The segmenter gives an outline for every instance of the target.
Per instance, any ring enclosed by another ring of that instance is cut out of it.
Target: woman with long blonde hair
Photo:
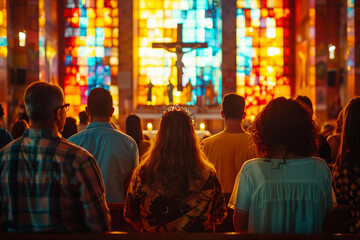
[[[136,169],[130,183],[127,195],[124,212],[125,219],[133,225],[138,231],[145,232],[192,232],[215,231],[215,224],[220,224],[226,216],[226,204],[222,190],[212,165],[207,161],[205,156],[200,149],[198,138],[195,133],[191,118],[187,110],[178,106],[172,106],[165,113],[161,120],[159,129],[154,142],[141,163]]]

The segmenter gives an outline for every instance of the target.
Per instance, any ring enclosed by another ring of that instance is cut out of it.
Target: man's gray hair
[[[26,107],[27,113],[31,121],[38,122],[47,121],[58,108],[63,105],[64,101],[64,97],[63,90],[59,86],[51,84],[44,82],[34,82],[27,87],[24,94],[24,100]]]

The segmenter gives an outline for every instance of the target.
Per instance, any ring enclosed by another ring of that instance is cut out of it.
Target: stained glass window
[[[0,58],[7,58],[7,17],[6,4],[6,0],[0,0]]]
[[[276,97],[281,96],[290,97],[290,84],[289,80],[290,68],[290,15],[289,0],[237,0],[237,77],[237,92],[246,98],[247,114],[252,118],[271,100]]]
[[[117,86],[111,86],[112,78],[116,78],[118,71],[118,28],[119,24],[118,5],[118,0],[67,0],[64,12],[65,22],[65,55],[64,57],[65,69],[64,90],[66,102],[71,103],[72,107],[69,114],[77,115],[79,111],[83,111],[86,104],[88,94],[93,88],[100,87],[110,90],[114,100],[115,116],[118,116],[118,100],[118,90]]]
[[[169,104],[169,90],[173,92],[173,103],[189,104],[193,105],[205,94],[205,90],[210,80],[214,87],[215,94],[214,103],[221,101],[221,91],[222,87],[221,80],[221,16],[219,0],[138,0],[137,20],[138,30],[137,46],[138,58],[137,74],[138,82],[138,103],[141,105],[158,105]],[[156,49],[152,48],[152,42],[176,42],[177,38],[177,23],[183,24],[183,42],[206,42],[209,48],[203,49],[197,49],[184,54],[182,60],[185,66],[183,70],[183,76],[182,81],[184,88],[181,92],[176,90],[177,81],[176,54],[167,51],[163,49]],[[152,94],[148,94],[150,88]]]

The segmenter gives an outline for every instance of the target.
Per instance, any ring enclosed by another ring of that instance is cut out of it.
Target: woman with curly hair
[[[192,232],[215,231],[215,224],[220,224],[226,216],[226,204],[223,193],[214,169],[200,150],[199,142],[194,129],[191,118],[183,107],[173,106],[163,116],[154,142],[140,164],[134,172],[129,186],[124,209],[124,217],[129,222],[139,231],[144,232]]]
[[[332,204],[331,185],[331,174],[324,160],[312,156],[316,151],[318,135],[313,118],[307,109],[296,100],[281,97],[271,101],[256,118],[249,130],[257,147],[260,158],[249,160],[244,164],[237,177],[233,191],[229,201],[229,207],[234,208],[233,224],[236,231],[253,233],[306,234],[321,233],[323,221],[327,210],[331,209]]]
[[[333,183],[336,196],[338,200],[344,200],[350,203],[348,218],[346,226],[346,231],[350,233],[360,233],[360,184],[359,186],[360,178],[360,97],[355,97],[349,101],[343,111],[343,130],[341,134],[341,140],[338,157],[336,161],[333,173]]]

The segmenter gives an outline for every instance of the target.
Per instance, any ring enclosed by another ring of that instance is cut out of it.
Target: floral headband
[[[182,111],[186,113],[189,117],[193,125],[195,121],[194,120],[194,116],[187,108],[182,106],[179,104],[177,105],[173,105],[167,108],[163,113],[162,118],[168,113],[171,112],[178,111]]]

